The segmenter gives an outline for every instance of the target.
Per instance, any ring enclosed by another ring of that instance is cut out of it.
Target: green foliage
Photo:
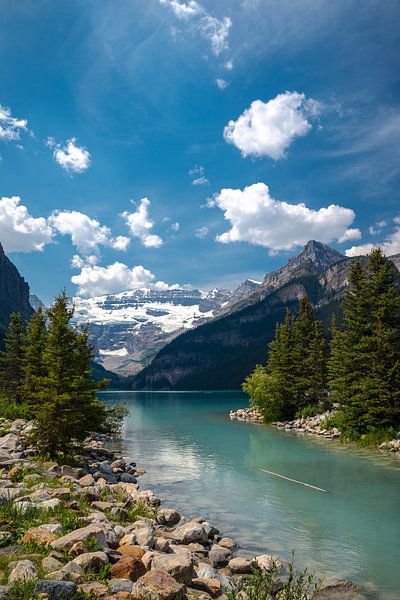
[[[29,419],[31,415],[29,408],[25,403],[19,404],[13,401],[2,392],[0,395],[0,417],[3,418],[13,420],[20,418]]]
[[[24,340],[23,324],[21,317],[18,313],[12,313],[10,316],[9,326],[5,338],[5,350],[1,353],[0,364],[0,385],[3,393],[17,405],[21,404],[21,394],[23,382],[23,376]]]
[[[35,591],[36,585],[36,581],[30,580],[24,582],[18,582],[14,583],[10,597],[10,600],[34,600],[40,597]]]
[[[297,411],[295,415],[295,418],[304,418],[313,417],[321,413],[321,405],[310,404]]]
[[[41,379],[46,376],[45,364],[43,357],[47,338],[46,319],[42,308],[39,308],[33,315],[28,323],[24,343],[24,355],[22,367],[23,375],[23,383],[22,387],[24,398],[27,402],[32,402],[39,390]]]
[[[277,420],[293,419],[294,415],[309,405],[315,406],[326,403],[326,370],[325,341],[322,324],[315,317],[310,304],[307,298],[303,298],[300,303],[299,310],[295,316],[287,312],[284,322],[277,324],[274,338],[269,345],[267,363],[266,367],[258,366],[255,370],[245,381],[242,387],[245,392],[249,393],[250,403],[260,409],[266,422]]]
[[[228,592],[228,600],[255,600],[316,600],[321,583],[313,575],[308,573],[307,568],[297,575],[293,558],[288,567],[290,573],[284,578],[279,577],[279,567],[275,566],[269,571],[254,569],[253,574],[246,581],[240,593]]]
[[[334,322],[331,349],[331,353],[328,365],[332,401],[340,405],[343,435],[351,439],[356,439],[363,435],[369,435],[380,429],[398,428],[400,424],[400,289],[398,283],[399,277],[393,266],[384,256],[380,249],[375,249],[368,257],[365,269],[356,261],[351,274],[350,288],[346,295],[343,306],[343,327],[339,331]]]

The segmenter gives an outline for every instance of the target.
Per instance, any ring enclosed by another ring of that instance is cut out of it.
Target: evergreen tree
[[[23,323],[19,313],[12,313],[10,316],[9,326],[5,338],[5,349],[2,353],[0,360],[0,377],[1,387],[5,395],[11,400],[20,405],[22,399],[21,394],[23,382],[23,370],[22,370],[24,350],[24,340]]]
[[[344,326],[341,332],[334,327],[329,364],[329,375],[332,401],[340,404],[344,430],[348,433],[362,434],[377,428],[397,427],[400,423],[400,289],[398,285],[398,275],[393,266],[384,256],[380,249],[375,249],[369,256],[364,270],[358,260],[353,267],[350,279],[350,288],[346,295],[343,305]]]
[[[82,441],[90,431],[99,430],[107,417],[105,406],[97,399],[96,393],[103,385],[89,379],[91,372],[91,363],[93,348],[89,343],[87,330],[76,330],[71,325],[74,309],[69,307],[66,294],[62,293],[56,299],[54,304],[47,312],[49,322],[45,347],[43,351],[43,373],[38,379],[38,384],[34,395],[36,425],[35,432],[35,440],[40,449],[54,457],[58,452],[68,452],[76,441]]]
[[[28,403],[33,404],[32,409],[34,410],[35,399],[42,379],[46,373],[43,358],[47,335],[45,315],[41,306],[33,315],[28,323],[26,333],[24,345],[24,356],[22,369],[24,378],[23,385],[23,389],[24,397]]]

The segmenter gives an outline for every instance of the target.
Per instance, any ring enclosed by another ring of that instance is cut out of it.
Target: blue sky
[[[234,286],[249,276],[256,278],[285,263],[308,239],[317,238],[349,254],[367,253],[372,244],[381,243],[388,254],[400,252],[399,160],[400,154],[399,58],[400,4],[391,1],[265,0],[68,0],[0,0],[0,241],[35,293],[47,302],[65,285],[69,293],[92,295],[149,285],[191,284],[202,288]]]

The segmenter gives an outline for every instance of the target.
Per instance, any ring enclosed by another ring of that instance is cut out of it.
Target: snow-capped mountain
[[[186,329],[190,329],[207,321],[236,301],[235,293],[227,290],[215,289],[209,292],[203,292],[199,290],[176,289],[164,290],[143,288],[112,295],[108,295],[86,299],[74,297],[75,311],[74,321],[81,324],[88,324],[96,347],[97,356],[96,360],[106,368],[122,375],[133,374],[144,367],[160,348]],[[256,284],[252,281],[251,288]]]

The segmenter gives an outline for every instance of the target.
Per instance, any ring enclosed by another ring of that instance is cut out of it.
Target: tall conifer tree
[[[22,369],[24,378],[23,385],[23,391],[26,401],[31,404],[34,410],[35,399],[41,382],[46,373],[45,366],[43,359],[47,336],[45,315],[41,307],[33,314],[27,326],[24,347],[24,356]]]
[[[12,400],[18,404],[22,403],[22,398],[21,394],[23,382],[23,374],[24,338],[23,323],[19,313],[12,313],[10,316],[9,326],[5,338],[5,349],[2,353],[0,360],[0,377],[1,387],[4,393]]]

